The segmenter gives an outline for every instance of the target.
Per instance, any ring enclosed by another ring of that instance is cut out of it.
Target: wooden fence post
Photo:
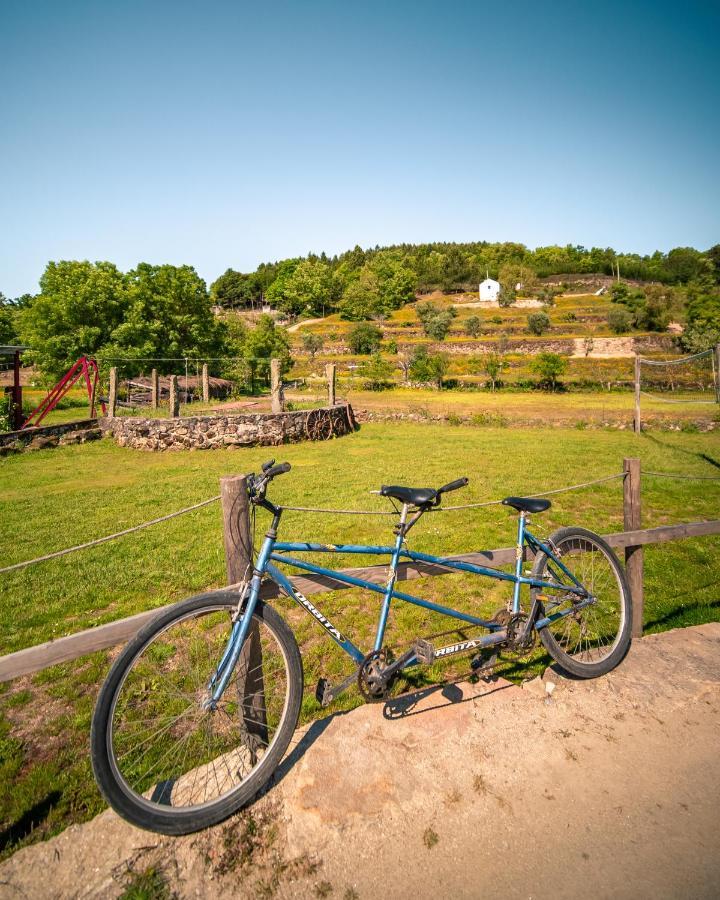
[[[157,369],[153,368],[151,374],[151,405],[152,409],[158,409],[159,403],[159,382]]]
[[[115,367],[111,367],[109,375],[110,379],[109,390],[107,414],[108,418],[114,418],[116,414],[117,400],[118,377],[117,368]]]
[[[331,363],[326,365],[325,370],[327,380],[328,394],[328,406],[333,407],[336,401],[336,365]]]
[[[179,418],[179,410],[180,404],[179,400],[178,379],[177,375],[170,375],[169,404],[170,418]]]
[[[225,476],[220,479],[225,553],[228,583],[235,584],[251,579],[253,570],[253,547],[246,476]],[[259,627],[253,620],[236,667],[238,682],[238,693],[243,695],[242,714],[248,741],[252,750],[267,746],[268,740],[262,665],[262,652]]]
[[[642,637],[643,631],[644,602],[643,567],[643,546],[628,546],[625,550],[625,568],[631,592],[633,610],[632,637]],[[624,531],[633,531],[641,529],[641,467],[639,458],[625,458],[623,467],[625,475],[623,485]]]
[[[716,402],[720,404],[720,343],[715,345],[714,352],[714,366],[716,399]]]
[[[640,397],[640,387],[641,369],[640,356],[636,352],[635,357],[634,379],[635,399],[634,424],[634,431],[637,435],[641,433],[641,420]]]
[[[270,367],[271,381],[271,410],[273,414],[284,412],[284,396],[281,377],[281,363],[279,359],[271,359]]]
[[[208,404],[210,399],[210,389],[208,367],[207,363],[203,363],[202,370],[202,395],[203,403]]]

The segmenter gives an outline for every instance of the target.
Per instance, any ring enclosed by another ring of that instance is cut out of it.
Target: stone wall
[[[48,426],[32,427],[25,430],[0,433],[0,455],[27,450],[44,449],[53,447],[80,443],[101,438],[103,433],[98,426],[98,419],[90,419],[80,421]]]
[[[101,420],[101,427],[121,446],[153,451],[164,450],[207,449],[283,444],[305,440],[322,440],[350,433],[355,427],[355,419],[350,404],[343,404],[336,407],[269,414],[246,414],[190,417],[174,419],[157,419],[134,417],[122,417]]]

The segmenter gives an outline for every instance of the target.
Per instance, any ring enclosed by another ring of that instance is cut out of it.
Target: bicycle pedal
[[[329,703],[328,695],[330,690],[330,684],[327,678],[320,678],[317,683],[315,691],[315,698],[320,705],[324,707]]]
[[[429,641],[422,639],[416,639],[413,645],[413,651],[418,661],[426,665],[432,665],[435,660],[435,648]]]
[[[495,653],[485,659],[480,655],[473,657],[470,664],[471,668],[475,674],[494,668],[498,661],[498,654]]]

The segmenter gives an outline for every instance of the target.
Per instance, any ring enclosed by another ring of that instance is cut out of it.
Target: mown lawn
[[[623,456],[640,455],[645,470],[720,476],[720,439],[716,434],[650,433],[640,438],[623,431],[552,428],[517,429],[421,424],[368,425],[354,435],[324,444],[305,444],[276,448],[272,455],[291,461],[294,470],[273,484],[273,498],[284,504],[382,510],[386,502],[368,492],[383,483],[440,484],[465,474],[472,482],[448,502],[486,501],[512,493],[536,492],[621,471]],[[1,567],[148,520],[218,493],[219,476],[253,470],[271,453],[265,449],[154,454],[122,449],[107,441],[32,453],[0,459]],[[71,556],[0,576],[0,654],[166,603],[225,582],[219,507],[214,505],[161,525]],[[0,799],[0,854],[89,817],[102,808],[87,760],[87,740],[94,697],[110,654],[100,653],[0,687],[0,781],[9,786]],[[646,550],[646,628],[661,630],[720,618],[718,539],[702,538]],[[412,533],[411,547],[449,553],[511,544],[514,524],[505,508],[494,508],[429,515]],[[646,526],[718,517],[720,483],[644,478],[642,523]],[[560,525],[578,523],[602,532],[622,529],[621,481],[555,497],[551,511],[535,518],[535,530],[543,534]],[[286,513],[282,536],[324,541],[386,542],[392,519]],[[351,670],[347,661],[309,618],[280,604],[297,629],[305,660],[307,691],[303,717],[319,715],[313,696],[315,681],[322,674],[334,679]],[[491,612],[503,604],[507,588],[457,575],[413,581],[413,591],[457,607]],[[369,646],[378,608],[377,597],[348,591],[318,596],[319,607],[363,648]],[[393,647],[443,627],[440,617],[398,604],[391,620],[388,641]],[[515,679],[537,671],[544,663],[539,654],[528,665],[508,663],[504,672]],[[347,708],[358,702],[354,689],[339,704]],[[356,557],[338,560],[338,565],[362,565]]]

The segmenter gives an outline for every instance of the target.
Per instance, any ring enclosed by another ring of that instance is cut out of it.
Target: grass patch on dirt
[[[134,525],[217,494],[219,476],[254,470],[270,455],[292,462],[293,471],[273,484],[272,497],[281,504],[383,510],[386,502],[367,493],[382,483],[437,485],[466,474],[471,484],[451,500],[468,503],[545,490],[621,471],[623,456],[640,456],[645,470],[720,476],[720,438],[717,434],[651,433],[638,438],[624,431],[553,428],[515,429],[407,423],[365,425],[358,433],[326,443],[300,444],[281,448],[151,454],[117,447],[109,440],[10,457],[0,461],[0,518],[3,534],[0,567]],[[224,583],[225,568],[219,507],[214,505],[108,544],[3,576],[0,588],[0,654],[170,602]],[[0,800],[0,855],[91,817],[103,807],[88,762],[89,721],[96,693],[114,651],[100,653],[0,686],[0,779],[7,787]],[[646,549],[646,628],[655,631],[719,619],[717,538],[701,538]],[[452,553],[511,545],[515,521],[504,508],[492,508],[428,515],[411,535],[410,546],[428,552]],[[717,517],[720,484],[647,477],[643,486],[643,525],[650,526]],[[562,525],[581,524],[601,532],[622,530],[622,491],[619,479],[587,490],[554,496],[552,509],[535,519],[535,529],[541,536]],[[304,721],[322,715],[312,694],[319,675],[335,680],[351,671],[351,663],[301,610],[282,601],[277,605],[294,626],[303,652],[307,689],[302,713]],[[324,542],[387,543],[393,519],[287,513],[281,528],[285,540],[309,538]],[[413,581],[411,592],[462,610],[493,612],[505,603],[508,586],[456,574]],[[358,591],[340,591],[317,596],[319,608],[362,648],[372,645],[380,598]],[[389,622],[388,645],[401,648],[415,637],[451,627],[438,615],[396,603]],[[538,673],[545,662],[539,654],[528,662],[507,663],[501,674],[517,680]],[[454,674],[439,667],[408,680],[412,685]],[[360,701],[351,689],[333,709],[350,708]],[[356,556],[332,560],[339,566],[378,562]]]

